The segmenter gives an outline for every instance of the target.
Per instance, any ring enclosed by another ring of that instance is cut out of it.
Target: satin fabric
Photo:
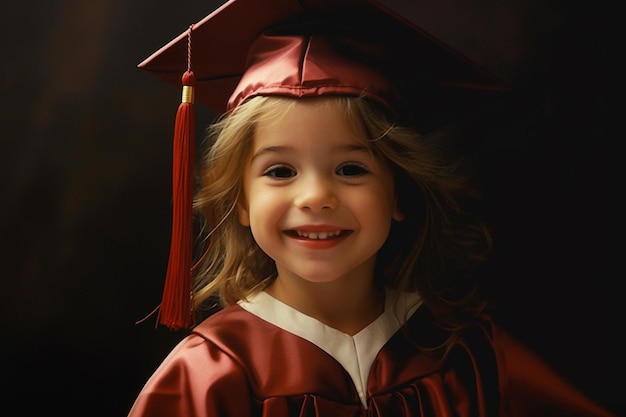
[[[493,92],[510,90],[499,80],[378,1],[292,0],[229,0],[193,26],[192,35],[192,68],[196,80],[195,99],[221,115],[227,108],[231,110],[247,98],[260,94],[283,95],[294,97],[331,94],[365,95],[377,101],[395,106],[398,93],[411,104],[403,109],[415,109],[415,116],[424,122],[439,114],[445,114],[467,100],[466,105],[476,106],[487,97],[494,98]],[[139,64],[139,68],[146,70],[175,87],[180,88],[182,74],[188,69],[189,33],[187,29]],[[445,92],[432,90],[434,84],[453,87]]]
[[[542,361],[499,327],[489,318],[467,330],[445,359],[439,359],[418,349],[415,344],[431,346],[442,340],[444,334],[432,325],[425,310],[421,307],[380,351],[372,365],[367,386],[367,408],[362,405],[350,376],[335,359],[315,345],[260,318],[237,305],[228,307],[205,320],[171,352],[145,385],[129,413],[129,417],[183,416],[188,417],[236,417],[251,416],[274,417],[345,417],[368,416],[406,417],[411,416],[438,417],[523,417],[608,417],[612,415],[592,402],[555,373]]]
[[[258,95],[279,95],[298,98],[326,95],[335,95],[364,96],[391,109],[400,102],[400,93],[395,89],[394,85],[380,69],[382,57],[376,57],[380,62],[375,66],[371,45],[359,43],[352,39],[335,35],[331,37],[315,35],[297,36],[274,36],[263,34],[256,39],[250,48],[246,70],[228,101],[227,111],[231,111],[249,98]],[[352,51],[349,59],[345,53],[346,49]]]

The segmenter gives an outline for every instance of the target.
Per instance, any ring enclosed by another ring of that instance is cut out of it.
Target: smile
[[[297,230],[295,232],[297,236],[314,240],[322,240],[331,239],[340,236],[343,232],[340,230],[332,231],[312,232],[308,232]]]

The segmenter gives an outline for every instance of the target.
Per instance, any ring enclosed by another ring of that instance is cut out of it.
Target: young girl
[[[290,0],[235,0],[229,2],[141,65],[162,75],[182,47],[194,50],[194,64],[198,98],[213,107],[226,106],[226,113],[210,128],[208,150],[203,160],[195,206],[203,221],[204,253],[195,274],[193,301],[197,317],[203,318],[162,363],[140,393],[128,416],[483,416],[608,416],[612,415],[581,394],[491,320],[475,279],[491,248],[490,232],[465,204],[475,197],[456,160],[448,161],[444,137],[431,127],[457,103],[500,87],[498,82],[380,5],[370,2],[313,1],[301,4]],[[231,23],[241,21],[250,33],[240,37]],[[215,81],[233,73],[236,83]],[[410,46],[397,46],[401,36]]]

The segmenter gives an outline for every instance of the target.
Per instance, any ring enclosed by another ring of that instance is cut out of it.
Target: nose
[[[295,206],[303,210],[308,210],[316,212],[326,209],[334,209],[338,207],[339,201],[336,188],[332,180],[321,175],[315,174],[311,174],[300,180],[298,184],[296,197],[294,199]]]

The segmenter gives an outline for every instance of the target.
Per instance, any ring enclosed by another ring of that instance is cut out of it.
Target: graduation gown
[[[446,335],[433,325],[424,309],[415,303],[416,294],[387,294],[387,308],[381,316],[356,335],[349,336],[305,315],[263,292],[248,301],[227,307],[203,321],[171,351],[140,392],[128,417],[242,417],[247,416],[280,417],[338,417],[375,416],[402,417],[414,416],[435,417],[608,417],[613,415],[588,399],[554,372],[548,365],[499,327],[489,317],[465,331],[444,360],[424,352],[415,345],[433,346]]]

